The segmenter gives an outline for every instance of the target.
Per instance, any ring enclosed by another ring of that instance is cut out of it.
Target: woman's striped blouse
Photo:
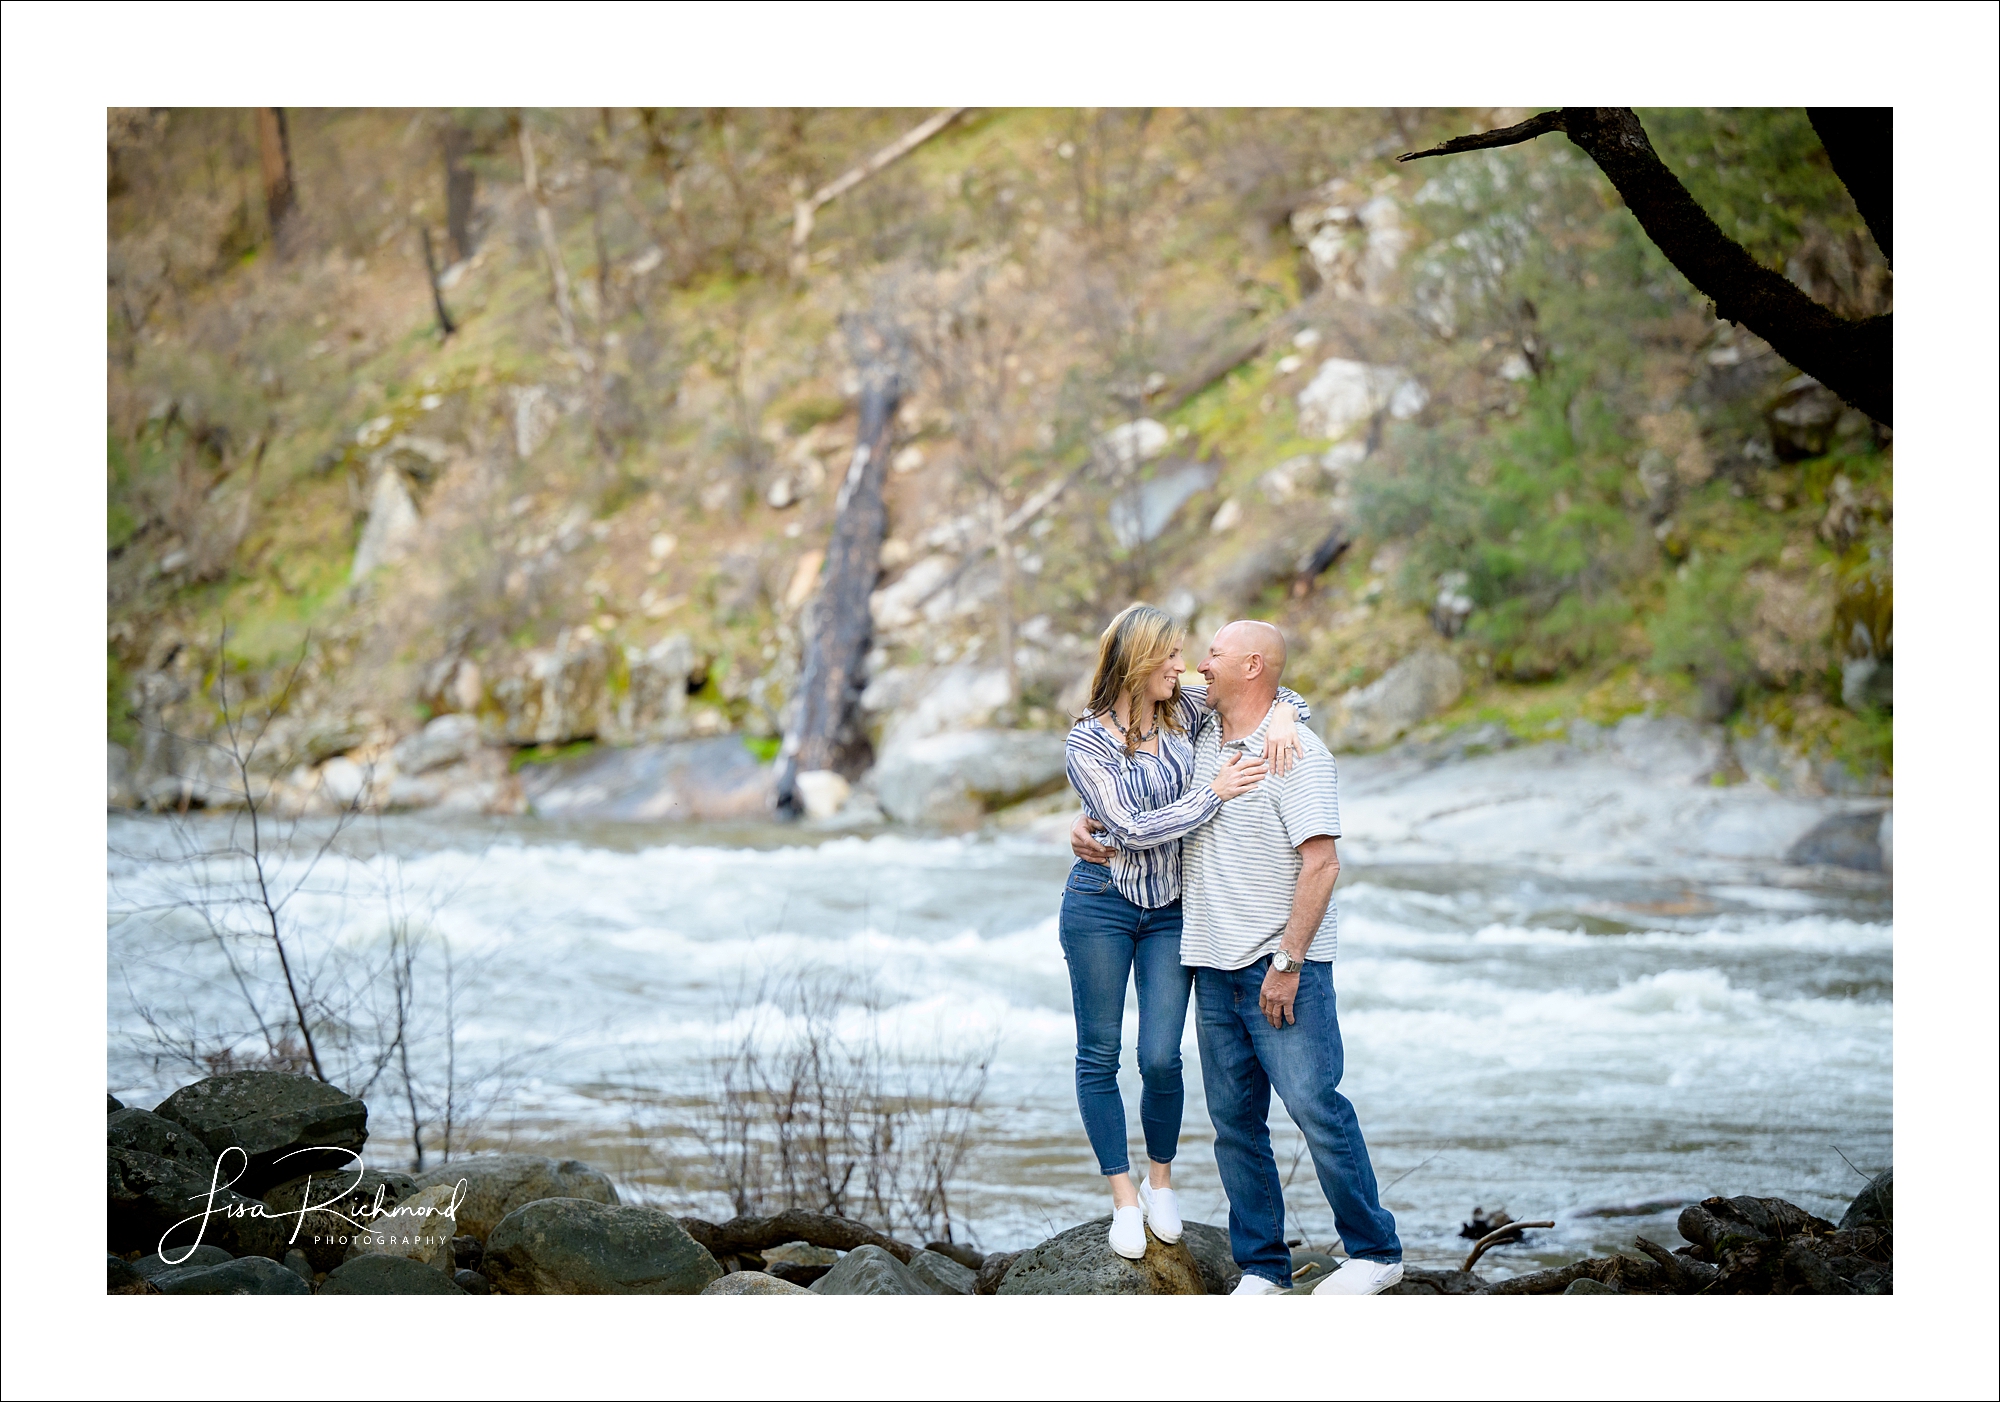
[[[1183,735],[1161,728],[1158,755],[1141,750],[1127,757],[1120,736],[1090,716],[1073,725],[1066,742],[1066,772],[1088,815],[1103,832],[1098,840],[1117,850],[1110,864],[1114,886],[1140,908],[1155,909],[1170,905],[1181,896],[1181,837],[1211,819],[1222,804],[1208,785],[1193,786],[1193,736],[1201,725],[1214,722],[1205,704],[1205,685],[1182,686],[1177,704]],[[1311,716],[1304,698],[1288,688],[1279,688],[1279,699],[1293,705],[1302,723]]]

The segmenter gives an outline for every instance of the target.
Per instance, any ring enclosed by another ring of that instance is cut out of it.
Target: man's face
[[[1227,702],[1243,679],[1245,656],[1232,646],[1232,628],[1226,626],[1215,635],[1204,658],[1198,667],[1207,684],[1206,705],[1211,710]]]

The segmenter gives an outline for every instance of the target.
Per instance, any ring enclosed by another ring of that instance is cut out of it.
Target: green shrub
[[[1365,531],[1379,538],[1408,537],[1412,544],[1399,585],[1408,599],[1429,606],[1444,576],[1461,575],[1474,608],[1465,631],[1490,656],[1495,673],[1527,681],[1618,655],[1634,615],[1619,587],[1652,564],[1652,542],[1623,507],[1625,443],[1595,395],[1554,376],[1531,391],[1519,421],[1499,435],[1464,443],[1444,431],[1419,432],[1396,452],[1382,455],[1357,481],[1357,506]]]

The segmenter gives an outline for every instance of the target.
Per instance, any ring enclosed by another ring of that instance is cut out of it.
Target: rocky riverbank
[[[1340,755],[1347,850],[1356,861],[1550,864],[1638,874],[1667,870],[1688,879],[1881,884],[1893,873],[1892,799],[1829,768],[1823,773],[1773,742],[1679,717],[1631,715],[1608,727],[1569,721],[1533,744],[1495,722],[1432,735],[1422,728],[1384,751]],[[265,806],[296,812],[360,810],[523,815],[594,824],[771,821],[773,766],[737,735],[592,746],[545,757],[496,744],[465,716],[443,715],[394,744],[276,773],[250,770],[250,789]],[[988,826],[1060,839],[1076,809],[1065,791],[1062,736],[1054,731],[976,728],[937,731],[898,741],[853,785],[831,773],[807,776],[805,831],[865,831],[896,823],[946,833]],[[111,806],[173,807],[182,795],[210,808],[239,805],[246,786],[208,751],[209,777],[193,772],[195,750],[174,751],[186,772],[135,771],[130,754],[111,746]],[[1339,741],[1339,711],[1328,732]]]
[[[109,1294],[785,1294],[1228,1294],[1239,1278],[1224,1228],[1191,1222],[1179,1243],[1150,1242],[1137,1263],[1109,1252],[1103,1219],[1075,1225],[1024,1251],[984,1254],[952,1242],[904,1243],[850,1219],[797,1210],[717,1224],[622,1200],[610,1176],[586,1163],[521,1154],[476,1154],[418,1174],[357,1168],[368,1136],[365,1103],[309,1076],[240,1070],[183,1086],[149,1112],[107,1099]],[[1686,1244],[1672,1249],[1638,1237],[1634,1254],[1620,1253],[1496,1281],[1467,1270],[1407,1269],[1394,1294],[1891,1294],[1893,1246],[1892,1176],[1887,1172],[1864,1188],[1837,1225],[1778,1198],[1714,1197],[1684,1209],[1677,1224]],[[1294,1251],[1294,1294],[1308,1293],[1339,1261],[1325,1252]]]

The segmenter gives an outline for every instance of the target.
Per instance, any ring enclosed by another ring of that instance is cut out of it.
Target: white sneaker
[[[1379,1293],[1403,1279],[1402,1263],[1386,1263],[1350,1258],[1313,1290],[1313,1295],[1370,1295]]]
[[[1144,1257],[1147,1246],[1143,1211],[1138,1205],[1114,1209],[1108,1236],[1109,1244],[1116,1254],[1131,1260],[1138,1260]]]
[[[1266,1295],[1281,1293],[1281,1287],[1267,1278],[1246,1273],[1240,1280],[1237,1286],[1230,1292],[1232,1296],[1243,1296]]]
[[[1147,1224],[1158,1239],[1169,1244],[1178,1242],[1183,1234],[1183,1225],[1178,1209],[1176,1194],[1171,1188],[1154,1189],[1143,1178],[1138,1185],[1138,1197]]]

